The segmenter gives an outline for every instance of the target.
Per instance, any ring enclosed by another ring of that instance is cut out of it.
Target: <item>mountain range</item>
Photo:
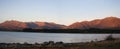
[[[6,21],[2,23],[0,23],[0,30],[21,30],[25,28],[39,29],[89,29],[93,28],[102,29],[120,29],[120,18],[114,17],[107,17],[103,19],[97,19],[90,21],[88,21],[76,22],[68,26],[63,25],[49,22],[22,22],[14,20]]]

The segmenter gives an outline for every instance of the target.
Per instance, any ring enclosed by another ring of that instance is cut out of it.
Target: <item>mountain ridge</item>
[[[101,29],[120,29],[120,18],[114,17],[107,17],[102,19],[97,19],[90,21],[88,21],[76,22],[68,26],[62,25],[63,24],[58,24],[51,22],[23,22],[15,20],[7,21],[6,21],[2,23],[0,23],[0,30],[21,30],[25,28],[40,29],[83,29],[81,30],[94,28]]]
[[[54,23],[46,22],[22,22],[14,20],[10,20],[12,21],[6,21],[2,23],[0,23],[0,30],[21,30],[25,28],[39,29],[59,29],[63,27],[64,26],[65,28],[65,25],[58,24]]]
[[[92,28],[105,29],[119,29],[120,27],[120,18],[114,17],[107,17],[103,19],[97,19],[90,21],[85,21],[74,23],[68,26],[68,29],[72,29],[70,28],[77,29],[84,29],[85,27],[89,27],[85,29],[89,29]]]

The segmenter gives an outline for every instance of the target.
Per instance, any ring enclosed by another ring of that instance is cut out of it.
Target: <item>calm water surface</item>
[[[26,42],[33,43],[37,42],[40,43],[47,41],[55,41],[55,42],[59,41],[68,42],[66,43],[75,42],[84,42],[93,40],[97,39],[98,40],[102,40],[107,36],[111,34],[75,34],[61,33],[32,33],[18,32],[6,32],[0,31],[0,42],[13,43],[18,42],[22,43]],[[120,34],[113,34],[113,37],[120,38]]]

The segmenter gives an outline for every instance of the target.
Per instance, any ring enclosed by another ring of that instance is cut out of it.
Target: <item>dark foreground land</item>
[[[52,41],[46,42],[39,44],[40,43],[30,44],[25,42],[24,44],[18,43],[0,43],[0,49],[120,49],[120,39],[114,39],[110,37],[107,38],[107,39],[100,41],[96,41],[86,42],[74,43],[70,43],[56,42]]]
[[[38,32],[51,33],[120,33],[120,29],[98,29],[94,28],[81,30],[82,29],[36,29],[26,28],[21,31],[26,32]]]
[[[27,28],[23,28],[25,29],[18,30],[14,29],[16,30],[12,30],[0,29],[0,31],[11,31],[15,32],[13,31],[20,32],[33,32],[40,33],[38,32],[42,33],[40,32],[45,33],[99,33],[97,34],[101,33],[99,34],[104,33],[120,33],[120,29],[99,29],[95,28],[87,29],[37,29]]]

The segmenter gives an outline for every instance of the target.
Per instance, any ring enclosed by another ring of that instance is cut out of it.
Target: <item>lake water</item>
[[[0,43],[4,42],[9,43],[16,43],[17,42],[22,43],[26,42],[31,43],[35,43],[36,42],[41,43],[47,41],[53,41],[57,42],[58,41],[62,41],[67,43],[76,42],[85,42],[97,39],[98,40],[104,40],[106,36],[111,35],[109,34],[76,34],[62,33],[33,33],[35,32],[31,33],[27,32],[28,33],[24,32],[6,32],[0,31]],[[120,38],[120,34],[113,34],[113,37]]]

